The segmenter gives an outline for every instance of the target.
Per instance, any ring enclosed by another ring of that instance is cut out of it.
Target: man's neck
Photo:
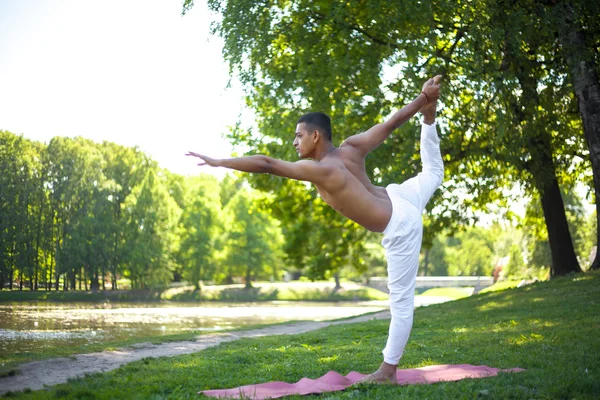
[[[329,143],[328,146],[321,150],[316,152],[314,158],[316,161],[320,161],[327,155],[336,149],[336,147],[331,143]]]

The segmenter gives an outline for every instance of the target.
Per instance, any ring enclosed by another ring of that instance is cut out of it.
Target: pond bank
[[[26,290],[0,291],[0,302],[25,301],[83,302],[122,301],[201,301],[249,302],[266,301],[358,301],[381,300],[387,299],[387,294],[372,288],[352,282],[343,282],[341,289],[335,290],[333,282],[324,281],[320,282],[312,282],[295,281],[291,282],[257,282],[250,288],[246,288],[242,285],[223,285],[203,286],[201,291],[196,291],[193,286],[181,286],[167,289],[163,291],[151,290],[108,290],[95,293],[88,291],[34,291]]]
[[[72,378],[80,377],[93,373],[106,372],[117,368],[124,364],[150,357],[162,357],[193,353],[223,343],[243,338],[248,338],[303,333],[334,325],[362,322],[378,319],[390,319],[389,311],[383,311],[378,313],[365,315],[349,319],[323,322],[299,322],[243,331],[210,334],[198,336],[196,340],[172,342],[156,344],[146,342],[113,351],[106,351],[26,363],[18,367],[18,371],[14,376],[0,377],[0,394],[28,389],[35,390],[43,389],[44,387],[63,383]]]

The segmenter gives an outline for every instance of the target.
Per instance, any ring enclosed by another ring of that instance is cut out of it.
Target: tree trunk
[[[60,247],[58,236],[57,239],[55,251],[55,259],[54,257],[55,265],[55,272],[56,276],[55,277],[56,281],[55,284],[55,290],[59,292],[59,280],[60,282],[59,265],[58,265],[60,254]]]
[[[252,287],[251,282],[251,271],[249,267],[247,267],[245,280],[246,280],[245,284],[245,288],[249,289],[250,288]]]
[[[37,291],[38,289],[38,277],[39,271],[38,273],[39,255],[39,246],[36,242],[35,258],[34,263],[34,275],[32,285],[32,290]]]
[[[197,268],[199,269],[198,274],[196,277],[195,275],[193,276],[198,279],[193,279],[195,280],[194,285],[195,283],[195,288],[199,293],[201,290],[201,286],[200,282],[202,275],[202,267],[200,266]]]
[[[339,272],[336,272],[334,275],[335,283],[334,292],[335,292],[342,288],[341,285],[339,276]]]
[[[49,266],[48,277],[47,281],[46,288],[47,291],[51,291],[53,282],[52,280],[53,276],[54,258],[54,253],[51,252],[50,257],[50,262]]]
[[[564,204],[556,176],[554,162],[552,158],[549,133],[542,132],[531,139],[530,144],[532,158],[536,160],[533,167],[530,171],[534,178],[536,187],[541,197],[542,208],[547,229],[552,260],[551,277],[562,275],[573,272],[581,272],[574,248],[567,221]]]
[[[425,253],[423,262],[424,266],[423,271],[423,276],[427,276],[428,262],[429,253],[430,249],[428,247],[426,250],[425,248]]]
[[[91,278],[90,288],[93,293],[97,293],[99,289],[99,284],[97,270],[96,268],[92,268],[92,271],[90,271],[90,280]]]
[[[545,222],[547,229],[552,261],[551,272],[551,277],[581,271],[575,252],[567,221],[564,204],[556,175],[556,167],[554,162],[552,140],[549,132],[545,129],[543,116],[534,117],[534,112],[540,105],[537,90],[538,82],[534,74],[534,69],[521,66],[517,70],[517,75],[523,94],[521,101],[515,101],[512,105],[519,123],[528,123],[525,129],[529,132],[526,138],[531,157],[525,168],[530,172],[533,177],[536,189],[540,195]]]
[[[551,276],[563,275],[572,272],[581,272],[574,250],[573,244],[564,210],[564,205],[558,184],[555,180],[551,185],[547,185],[546,189],[541,194],[541,201],[549,238],[552,259]]]
[[[580,26],[572,4],[564,2],[564,12],[560,13],[564,19],[559,37],[565,52],[565,56],[570,72],[570,77],[578,102],[579,110],[583,123],[584,132],[589,149],[592,168],[596,208],[596,221],[597,225],[596,244],[600,244],[600,84],[593,60],[592,49],[586,48],[585,35]],[[597,252],[591,267],[593,269],[600,269],[600,252]]]
[[[12,249],[12,251],[11,262],[9,278],[10,278],[9,287],[9,288],[12,292],[13,288],[14,274],[14,269],[15,261],[14,257],[15,249],[13,244]]]
[[[67,275],[69,279],[69,285],[71,290],[76,290],[76,271],[73,269],[71,269],[68,273]]]

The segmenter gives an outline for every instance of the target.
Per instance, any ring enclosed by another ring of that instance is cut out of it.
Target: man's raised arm
[[[327,181],[334,169],[333,167],[315,161],[307,160],[302,160],[295,162],[290,162],[277,159],[262,155],[247,156],[235,158],[221,159],[216,159],[190,151],[185,155],[196,157],[204,160],[197,165],[208,165],[216,167],[223,167],[244,172],[259,173],[266,173],[289,178],[297,180],[308,181],[316,184],[320,184]]]
[[[441,76],[439,75],[434,78],[430,79],[424,84],[422,92],[410,103],[395,113],[386,121],[376,125],[365,132],[357,135],[351,136],[342,143],[342,146],[350,146],[356,148],[364,156],[375,149],[396,129],[402,125],[411,118],[424,106],[432,102],[436,102],[439,97],[439,93]]]

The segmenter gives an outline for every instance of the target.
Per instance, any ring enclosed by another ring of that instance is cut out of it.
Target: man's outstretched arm
[[[198,165],[208,165],[216,167],[223,167],[244,172],[257,173],[266,173],[298,180],[307,181],[318,184],[326,181],[334,170],[330,165],[324,165],[315,161],[307,160],[302,160],[295,162],[290,162],[277,159],[262,155],[258,155],[224,159],[215,159],[190,151],[185,155],[196,157],[202,160]]]
[[[375,125],[366,132],[356,135],[350,137],[343,142],[341,146],[350,146],[356,148],[364,156],[375,149],[396,129],[402,125],[411,118],[423,107],[428,104],[436,102],[439,97],[439,83],[441,76],[439,75],[434,78],[430,79],[424,84],[422,92],[410,103],[395,113],[385,122]]]

